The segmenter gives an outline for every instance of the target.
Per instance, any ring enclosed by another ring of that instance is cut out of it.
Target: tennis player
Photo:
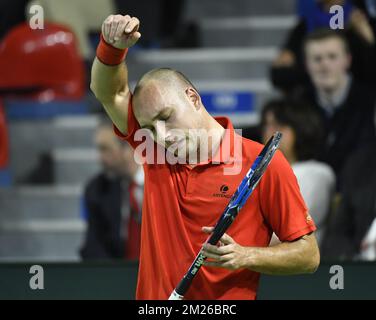
[[[221,239],[219,246],[204,244],[215,223],[247,171],[261,150],[262,145],[242,137],[235,132],[229,119],[224,117],[213,118],[206,110],[196,89],[184,75],[171,69],[158,69],[150,71],[141,78],[132,94],[128,85],[128,71],[124,62],[128,48],[132,47],[141,36],[139,29],[140,23],[137,18],[126,15],[111,15],[103,22],[101,39],[92,69],[91,89],[104,107],[114,124],[114,131],[122,139],[126,140],[137,150],[143,142],[138,136],[141,128],[147,128],[152,135],[155,155],[172,154],[187,160],[183,163],[144,163],[145,178],[140,259],[136,299],[167,299],[202,247],[208,259],[194,280],[185,298],[190,299],[256,299],[260,273],[275,275],[285,275],[315,272],[319,264],[320,257],[314,233],[316,229],[300,193],[297,181],[288,163],[281,153],[277,152],[261,181],[226,234]],[[274,231],[282,243],[271,247],[267,247]],[[236,174],[226,174],[226,169],[234,168],[238,165]],[[200,143],[205,140],[203,132],[209,132],[207,143]],[[193,162],[189,160],[192,153],[199,154]]]

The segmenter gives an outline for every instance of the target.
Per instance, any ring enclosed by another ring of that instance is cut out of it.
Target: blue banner
[[[208,91],[200,93],[202,101],[209,113],[218,113],[222,114],[231,113],[249,113],[254,111],[254,95],[252,92],[248,92],[226,91],[227,92],[219,91],[215,91],[209,92]]]

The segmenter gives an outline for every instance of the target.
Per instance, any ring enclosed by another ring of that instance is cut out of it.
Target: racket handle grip
[[[174,290],[171,294],[169,298],[167,299],[170,300],[183,300],[184,296],[180,295]]]

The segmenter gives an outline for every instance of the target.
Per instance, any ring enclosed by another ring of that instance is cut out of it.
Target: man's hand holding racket
[[[206,243],[203,246],[202,252],[207,259],[202,265],[206,266],[225,268],[231,270],[235,270],[244,268],[249,264],[248,262],[250,258],[249,252],[249,248],[244,247],[235,242],[234,239],[225,233],[221,238],[219,242],[219,246],[213,245]],[[202,229],[205,233],[210,234],[214,231],[214,227],[203,227]]]

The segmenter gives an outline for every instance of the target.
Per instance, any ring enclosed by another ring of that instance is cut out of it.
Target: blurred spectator
[[[133,157],[134,153],[130,146],[118,139],[113,133],[112,124],[108,122],[103,122],[98,129],[95,138],[96,145],[100,155],[102,171],[89,182],[85,188],[84,205],[88,221],[88,225],[85,242],[81,250],[82,259],[114,259],[118,258],[133,259],[138,259],[140,246],[141,209],[143,194],[143,169],[135,162]]]
[[[353,60],[351,71],[356,79],[365,83],[376,84],[375,74],[376,70],[376,53],[375,36],[371,27],[364,13],[359,9],[353,6],[350,0],[321,0],[317,1],[306,1],[305,5],[300,13],[301,17],[298,23],[290,33],[285,45],[279,55],[274,62],[271,71],[271,76],[273,84],[278,88],[290,94],[300,90],[310,82],[305,72],[303,46],[304,38],[312,32],[319,29],[325,28],[329,29],[330,25],[329,22],[333,15],[329,11],[331,6],[336,5],[342,5],[344,13],[344,30],[338,31],[344,34],[348,41]]]
[[[336,211],[331,217],[329,224],[328,231],[325,235],[322,253],[323,257],[331,259],[353,259],[376,260],[376,160],[376,143],[360,150],[349,158],[342,173],[342,178],[344,187],[340,203]]]
[[[321,115],[325,123],[326,135],[325,143],[322,147],[319,159],[331,165],[335,172],[339,173],[344,162],[357,148],[375,140],[374,112],[376,99],[375,91],[360,84],[348,72],[351,62],[351,58],[345,38],[332,30],[318,30],[308,36],[305,41],[305,53],[307,70],[314,86],[303,95],[308,102],[313,103]],[[342,182],[339,180],[339,187]]]
[[[263,142],[265,143],[275,131],[279,131],[283,133],[283,137],[281,143],[280,148],[284,155],[291,165],[296,176],[304,199],[311,215],[317,225],[316,237],[320,245],[326,226],[327,216],[329,212],[333,193],[335,186],[335,176],[332,170],[327,164],[314,160],[317,155],[321,141],[322,135],[322,125],[319,116],[312,107],[298,102],[285,100],[277,100],[268,103],[263,109],[262,116],[262,130]]]
[[[373,34],[376,35],[376,0],[353,0],[354,4],[362,10],[366,15],[370,25],[373,31]]]

